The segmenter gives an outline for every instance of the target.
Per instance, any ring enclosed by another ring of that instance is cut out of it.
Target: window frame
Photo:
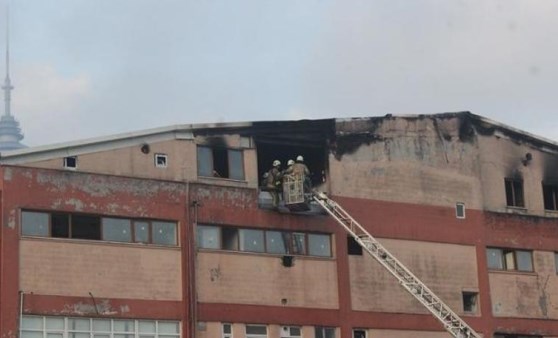
[[[246,174],[244,160],[244,149],[224,146],[197,145],[196,155],[197,169],[197,175],[201,178],[215,178],[239,181],[246,181]],[[227,169],[226,176],[216,170],[216,151],[224,151],[227,157],[226,160]],[[203,160],[209,162],[205,164],[209,167],[210,175],[203,174],[199,171],[202,166],[200,164],[201,159],[200,154],[200,150],[201,148],[209,150],[209,158]],[[238,177],[232,177],[231,173],[237,170],[230,170],[233,169],[231,152],[240,154],[240,168],[238,168],[242,175]]]
[[[542,184],[543,196],[543,202],[544,210],[547,211],[558,211],[558,184],[554,183],[544,182],[543,180]],[[549,206],[547,202],[550,202],[550,208],[547,206]],[[551,201],[548,200],[549,197]]]
[[[240,252],[286,256],[298,256],[322,258],[333,258],[333,237],[331,233],[291,231],[276,229],[255,228],[228,226],[223,226],[211,224],[197,224],[196,227],[200,227],[211,229],[216,229],[218,232],[217,247],[208,247],[200,245],[200,239],[204,240],[199,236],[198,229],[196,228],[196,248],[204,250],[216,250],[236,252]],[[327,236],[329,241],[329,255],[314,255],[309,253],[309,239],[312,235]],[[262,232],[263,238],[262,243],[263,251],[249,250],[242,243],[244,231],[255,231]],[[279,233],[283,241],[285,248],[285,252],[278,252],[270,250],[270,246],[268,241],[270,232],[275,235]],[[300,243],[302,247],[302,251],[296,249],[295,242]],[[296,241],[296,237],[301,238],[303,241]]]
[[[168,155],[163,153],[155,153],[154,156],[154,164],[156,168],[167,168],[168,166]],[[164,163],[160,164],[159,161],[159,159],[164,159]]]
[[[493,271],[508,271],[526,273],[531,273],[535,272],[534,267],[534,263],[533,250],[492,247],[486,247],[487,259],[487,269]],[[530,270],[520,269],[519,266],[518,253],[529,253],[530,259],[529,263],[530,267]],[[501,267],[495,267],[491,266],[490,262],[489,251],[499,252],[499,262]]]
[[[267,338],[269,333],[268,330],[269,332],[267,325],[261,324],[245,324],[245,337],[248,338]],[[265,334],[257,333],[248,333],[248,329],[249,327],[254,328],[264,328],[265,330]]]
[[[35,237],[74,240],[97,241],[111,243],[119,243],[138,244],[158,246],[169,247],[175,247],[180,246],[179,235],[179,225],[178,221],[171,220],[147,219],[132,218],[108,215],[103,215],[58,211],[46,211],[30,209],[20,209],[20,227],[19,232],[22,237]],[[98,225],[100,237],[97,239],[83,238],[75,237],[73,229],[74,228],[73,219],[80,216],[91,217],[97,217],[99,221]],[[110,239],[106,239],[104,231],[104,219],[129,220],[130,241],[119,241]],[[31,235],[23,233],[24,223],[24,213],[35,213],[46,214],[48,218],[47,232],[47,236],[39,235]],[[158,222],[174,224],[174,244],[165,244],[155,243],[153,239],[153,224]],[[64,215],[68,217],[68,237],[58,236],[53,236],[53,215]],[[136,223],[146,223],[148,227],[148,242],[140,241],[136,241]]]
[[[524,187],[524,183],[523,179],[517,178],[509,178],[505,178],[506,206],[516,208],[525,208],[526,202],[525,204]]]
[[[64,169],[73,170],[77,170],[78,166],[78,156],[77,156],[73,155],[75,156],[67,156],[63,157],[63,167]],[[72,166],[69,165],[69,161],[70,159],[74,161],[74,165]]]
[[[233,338],[233,327],[232,323],[222,323],[221,327],[222,337],[223,338]],[[230,332],[225,332],[225,326],[228,326],[230,330]]]

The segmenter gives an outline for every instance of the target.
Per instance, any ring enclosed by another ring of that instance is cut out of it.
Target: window
[[[335,338],[335,328],[327,327],[321,327],[317,326],[319,327],[315,327],[315,338]]]
[[[21,338],[60,338],[64,337],[71,338],[87,338],[91,337],[100,338],[112,337],[117,338],[138,338],[142,337],[157,338],[180,338],[180,327],[179,322],[173,321],[149,320],[127,320],[84,318],[55,317],[33,316],[22,316]]]
[[[167,162],[168,156],[165,154],[156,154],[154,155],[155,167],[162,168],[166,168],[167,166]]]
[[[196,231],[197,229],[197,243],[200,248],[215,249],[219,249],[221,241],[220,240],[220,230],[217,226],[198,225]]]
[[[301,336],[301,328],[296,326],[283,326],[281,329],[281,331],[280,338],[300,338]]]
[[[77,156],[71,156],[67,157],[64,157],[63,160],[63,167],[67,169],[76,169],[77,167]]]
[[[358,255],[362,256],[363,254],[363,249],[361,245],[355,240],[355,238],[349,235],[348,237],[347,235],[347,245],[348,255]]]
[[[558,210],[558,185],[554,185],[546,184],[543,183],[543,192],[544,206],[545,210]]]
[[[465,217],[465,204],[463,203],[458,202],[457,204],[456,202],[456,218],[460,219],[464,219]]]
[[[106,217],[91,215],[55,212],[51,213],[44,212],[22,211],[21,223],[21,233],[25,236],[35,236],[109,241],[114,242],[131,242],[172,246],[177,245],[177,223],[171,222],[148,220],[136,220],[124,218]]]
[[[246,328],[246,338],[267,338],[267,326],[261,325],[246,325],[245,330]]]
[[[314,256],[321,256],[328,257],[331,255],[331,251],[330,236],[322,234],[308,234],[308,245],[309,255]]]
[[[102,218],[102,224],[103,240],[109,241],[126,242],[132,242],[131,231],[131,222],[129,219],[109,218]]]
[[[208,225],[198,225],[196,232],[197,248],[209,249],[265,253],[281,255],[307,255],[321,257],[331,257],[332,253],[331,235],[325,234],[294,232],[271,230],[248,229],[229,227],[223,227]]]
[[[213,177],[228,178],[238,180],[244,180],[243,151],[241,150],[230,149],[223,147],[213,147],[198,146],[197,151],[198,175],[204,177]]]
[[[498,270],[509,270],[533,272],[532,251],[511,249],[491,248],[487,248],[487,264],[489,269]]]
[[[523,195],[523,180],[518,179],[505,178],[505,186],[507,206],[518,207],[525,207]]]
[[[353,338],[366,338],[366,330],[360,329],[354,329],[353,332]]]
[[[257,252],[265,252],[264,243],[264,230],[240,229],[240,251]]]
[[[233,337],[232,330],[232,324],[224,323],[222,325],[222,338],[231,338]]]
[[[477,309],[477,303],[478,293],[476,292],[468,292],[464,291],[462,293],[463,307],[463,311],[466,312],[472,313],[476,313]]]

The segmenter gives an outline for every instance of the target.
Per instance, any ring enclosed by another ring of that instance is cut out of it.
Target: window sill
[[[520,275],[533,276],[537,276],[537,273],[534,271],[528,271],[510,270],[506,270],[490,269],[489,267],[488,272],[491,273],[505,274],[514,275]]]
[[[198,178],[199,180],[216,181],[228,182],[235,183],[247,184],[249,182],[246,180],[242,180],[227,178],[220,177],[198,176]]]
[[[275,254],[260,252],[241,251],[231,250],[214,249],[202,248],[195,249],[199,252],[215,253],[226,254],[231,254],[259,256],[271,258],[280,258],[284,256],[292,256],[297,259],[312,260],[318,260],[322,261],[325,260],[330,261],[334,261],[336,257],[328,256],[330,257],[322,256],[301,255],[293,254]]]
[[[528,209],[524,207],[508,206],[506,206],[506,211],[509,213],[526,214],[528,213]]]
[[[19,240],[41,241],[58,242],[62,243],[81,244],[89,244],[100,245],[117,246],[131,248],[140,248],[157,249],[180,250],[181,247],[177,245],[171,246],[152,244],[141,243],[121,242],[98,240],[79,239],[50,237],[37,236],[21,235]]]

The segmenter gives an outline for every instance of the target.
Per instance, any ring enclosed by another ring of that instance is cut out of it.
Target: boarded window
[[[525,207],[523,193],[523,180],[518,179],[505,178],[505,184],[506,198],[507,206],[520,207]]]

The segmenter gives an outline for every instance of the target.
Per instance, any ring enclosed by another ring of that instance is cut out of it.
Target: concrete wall
[[[478,177],[478,150],[475,143],[459,142],[459,122],[455,119],[436,119],[432,118],[412,119],[393,118],[383,120],[373,127],[369,126],[365,123],[338,123],[338,132],[357,133],[365,131],[360,128],[366,128],[377,137],[367,140],[363,140],[342,151],[338,149],[329,156],[331,193],[340,196],[435,205],[451,206],[458,202],[464,202],[470,208],[480,208],[482,204],[481,183]]]
[[[222,337],[222,323],[218,322],[204,322],[198,324],[198,329],[196,333],[196,338],[209,338]],[[232,336],[235,338],[246,338],[245,329],[245,324],[239,323],[234,323],[232,327]],[[267,325],[267,337],[281,337],[281,331],[282,325]],[[313,326],[301,326],[301,337],[315,337],[315,331]],[[336,338],[340,338],[339,331],[340,330],[336,330]],[[439,338],[444,338],[447,336],[442,336]],[[199,330],[201,326],[203,329]],[[285,325],[289,325],[287,322]]]
[[[91,293],[96,297],[153,300],[182,300],[182,269],[180,248],[147,248],[101,243],[93,243],[65,240],[22,239],[20,245],[20,289],[27,293],[47,295],[79,296],[86,297]]]
[[[495,272],[489,272],[491,300],[493,315],[497,317],[510,317],[558,319],[558,301],[555,296],[558,294],[558,281],[556,274],[554,252],[540,251],[534,251],[534,273],[521,273],[509,271]]]
[[[382,330],[372,329],[367,331],[367,338],[449,338],[453,337],[448,333],[444,332],[426,331],[406,330]]]
[[[385,239],[379,239],[382,244],[405,265],[451,308],[458,314],[463,314],[462,291],[468,291],[479,292],[475,247],[471,246]],[[402,313],[429,313],[426,309],[406,291],[399,284],[396,279],[369,255],[365,254],[361,256],[349,256],[352,309],[362,311],[372,311]]]
[[[173,140],[148,144],[151,151],[147,154],[141,153],[141,145],[78,155],[77,171],[84,172],[167,180],[182,181],[191,181],[198,180],[214,184],[229,185],[237,185],[251,187],[257,187],[258,180],[256,150],[241,146],[247,146],[237,134],[224,137],[223,143],[228,147],[244,149],[244,159],[245,181],[237,181],[219,178],[198,178],[197,169],[197,144],[210,144],[205,137],[198,137],[194,140]],[[53,169],[63,169],[63,158],[56,158],[50,160],[28,163],[24,165],[33,167]],[[160,168],[155,166],[154,158],[155,154],[164,154],[168,156],[166,168]]]
[[[282,266],[281,256],[268,256],[236,253],[204,252],[199,252],[197,256],[196,281],[199,301],[211,303],[230,303],[283,306],[321,308],[338,308],[337,274],[335,261],[327,259],[295,258],[295,265],[289,268]],[[282,303],[282,299],[286,299],[286,303]]]
[[[556,213],[545,213],[542,186],[542,181],[558,183],[558,155],[547,151],[543,151],[526,142],[513,141],[504,135],[479,136],[480,157],[481,177],[484,199],[484,209],[502,212],[528,213],[534,215],[545,215],[554,217],[558,216]],[[506,199],[504,178],[518,178],[523,180],[525,211],[506,207]],[[527,153],[531,154],[532,160],[524,163]]]

